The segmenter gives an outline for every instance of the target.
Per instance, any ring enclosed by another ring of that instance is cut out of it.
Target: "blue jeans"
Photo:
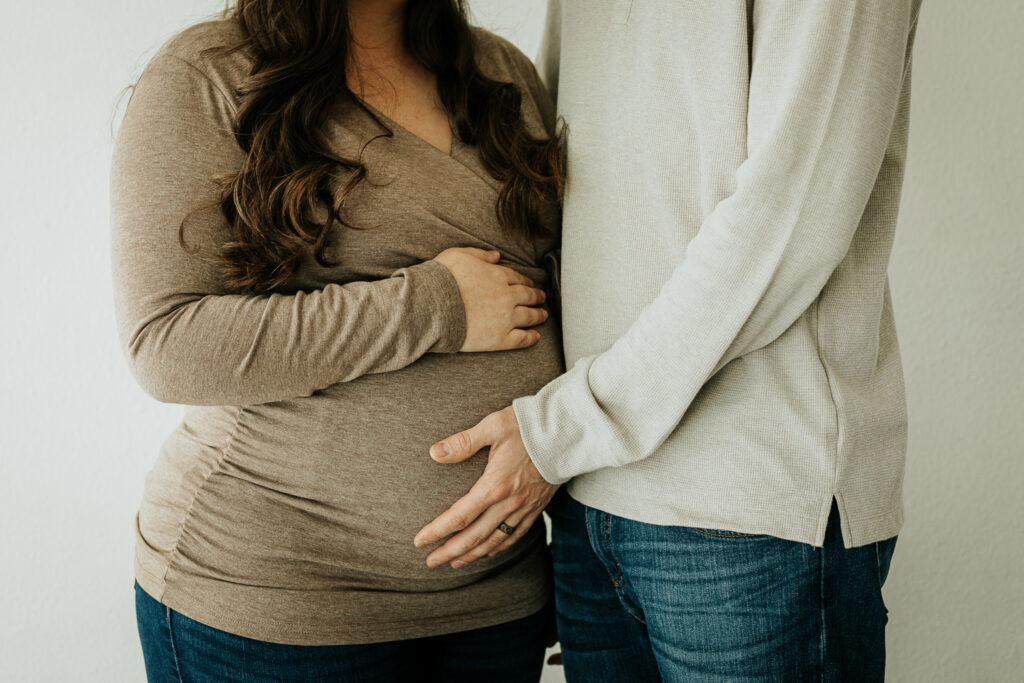
[[[557,621],[568,682],[613,683],[736,681],[751,682],[847,681],[865,683],[884,680],[886,610],[881,593],[897,537],[845,550],[834,501],[822,548],[765,535],[750,535],[720,530],[646,524],[606,513],[575,501],[561,489],[547,509],[551,518]]]
[[[433,681],[468,681],[485,680],[489,683],[535,683],[540,680],[548,623],[548,609],[534,615],[496,626],[425,638],[361,645],[300,646],[271,643],[239,636],[201,624],[165,606],[147,594],[136,581],[135,586],[137,621],[149,683],[247,683],[279,681],[366,683],[410,683]]]

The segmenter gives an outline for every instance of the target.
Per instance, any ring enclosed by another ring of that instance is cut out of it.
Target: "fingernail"
[[[441,445],[443,451],[446,456],[451,455],[452,453],[451,449],[447,442],[442,442]]]
[[[428,567],[433,568],[439,567],[440,563],[436,560],[428,560],[427,563]]]
[[[422,540],[418,539],[414,539],[414,545],[416,548],[420,548],[424,546],[425,544]]]
[[[460,568],[465,565],[464,561],[456,560],[451,563],[452,567],[456,569]]]

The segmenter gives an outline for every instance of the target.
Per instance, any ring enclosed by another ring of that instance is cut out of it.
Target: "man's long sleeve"
[[[811,306],[847,253],[879,175],[909,64],[909,40],[916,14],[910,1],[824,2],[759,1],[753,4],[746,158],[736,173],[735,191],[708,213],[668,281],[623,336],[603,352],[580,359],[571,370],[535,395],[519,399],[513,404],[527,448],[542,475],[551,482],[562,482],[583,473],[647,458],[679,424],[701,387],[730,361],[771,343]],[[715,68],[712,63],[690,68]]]

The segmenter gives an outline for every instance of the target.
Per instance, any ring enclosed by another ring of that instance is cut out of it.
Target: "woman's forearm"
[[[384,280],[329,285],[317,290],[292,294],[246,295],[225,291],[217,268],[208,260],[185,252],[177,240],[180,221],[195,207],[218,197],[212,177],[239,169],[244,157],[231,131],[232,103],[197,67],[171,54],[155,56],[138,82],[116,140],[111,170],[111,250],[116,309],[121,342],[130,365],[141,386],[162,401],[193,404],[244,404],[279,400],[309,394],[337,382],[404,367],[429,351],[459,351],[466,332],[464,306],[453,273],[435,260],[400,269]],[[231,229],[217,207],[195,213],[186,225],[186,241],[207,249],[231,239]]]

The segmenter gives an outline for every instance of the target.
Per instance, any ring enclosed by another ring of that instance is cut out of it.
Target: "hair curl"
[[[327,115],[341,97],[363,105],[347,85],[346,68],[351,43],[347,4],[344,0],[238,0],[224,12],[239,22],[245,36],[240,42],[210,49],[231,52],[244,49],[254,58],[250,75],[237,87],[240,103],[234,122],[234,136],[246,156],[239,171],[217,179],[222,183],[221,197],[206,206],[219,205],[233,232],[216,257],[226,287],[234,291],[268,291],[283,284],[295,271],[310,244],[317,263],[325,267],[336,266],[324,254],[333,221],[349,226],[339,214],[345,198],[368,174],[361,160],[342,158],[333,152],[321,132]],[[561,200],[564,181],[563,133],[540,139],[530,134],[522,118],[522,93],[516,85],[491,79],[480,71],[475,58],[475,44],[463,0],[409,0],[405,10],[404,43],[412,56],[436,76],[440,99],[462,140],[477,147],[482,164],[500,184],[495,213],[503,229],[533,238],[544,232],[539,216],[545,203]],[[331,182],[339,172],[348,177],[335,197]],[[188,251],[184,235],[186,217],[179,228],[179,242]],[[326,219],[316,217],[318,207],[327,207]],[[386,136],[394,133],[375,115]]]

